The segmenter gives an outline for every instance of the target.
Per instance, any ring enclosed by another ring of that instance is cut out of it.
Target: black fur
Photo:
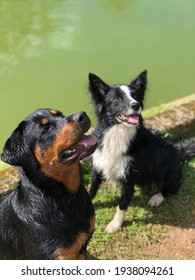
[[[82,138],[84,133],[90,127],[90,121],[85,113],[78,113],[66,118],[60,111],[45,109],[39,109],[24,120],[15,130],[5,144],[1,159],[6,162],[12,165],[19,166],[20,181],[16,189],[6,198],[0,203],[0,259],[59,259],[57,258],[73,259],[80,258],[84,252],[94,229],[91,222],[94,217],[94,210],[90,199],[84,186],[81,172],[77,156],[74,162],[62,162],[68,160],[69,146],[74,145]],[[55,144],[56,148],[65,149],[64,151],[58,150],[59,154],[52,155],[55,159],[57,163],[52,163],[50,167],[46,166],[47,162],[46,158],[42,163],[37,156],[36,150],[39,146],[41,150],[40,156],[49,152],[56,139],[67,126],[67,137],[64,142],[69,141],[69,144],[63,143],[66,148],[58,147],[58,143]],[[64,172],[68,182],[72,172],[78,167],[78,172],[73,173],[78,177],[78,186],[75,186],[75,190],[69,189],[69,185],[65,185],[60,172]],[[75,245],[76,239],[83,235],[87,236],[85,241],[80,248]],[[51,171],[61,176],[58,181],[51,173],[47,172],[47,168],[51,168]],[[56,164],[54,167],[58,166],[58,170],[52,170],[52,164]],[[90,148],[89,154],[95,149]],[[69,172],[67,176],[66,171]]]
[[[195,142],[193,141],[178,144],[178,149],[170,142],[157,132],[145,127],[140,113],[143,108],[143,104],[144,96],[147,84],[147,72],[145,70],[139,75],[127,86],[119,84],[110,86],[104,82],[97,76],[93,74],[89,74],[89,87],[97,119],[97,125],[95,129],[95,134],[98,139],[98,148],[93,156],[93,170],[92,183],[90,191],[90,196],[94,198],[103,179],[109,179],[120,182],[122,187],[119,205],[119,210],[126,210],[131,201],[134,191],[135,184],[145,187],[149,187],[153,194],[160,193],[164,196],[176,193],[180,186],[182,166],[180,163],[195,156]],[[113,169],[118,163],[118,167],[115,174],[110,175],[107,169],[109,164],[114,160]],[[124,141],[124,145],[121,148],[122,136],[118,135],[124,131],[124,135],[129,135],[128,141]],[[107,165],[103,166],[106,158],[109,158]],[[120,168],[122,169],[119,175],[116,174]],[[118,159],[115,153],[119,154]]]

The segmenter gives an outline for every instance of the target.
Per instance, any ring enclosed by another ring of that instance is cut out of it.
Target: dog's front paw
[[[160,193],[156,193],[158,194],[153,195],[148,202],[148,205],[152,207],[159,206],[164,200],[164,198],[162,194]]]
[[[109,226],[107,226],[105,231],[110,234],[114,233],[118,231],[122,225],[121,223],[115,223],[117,222],[113,219],[108,225]]]
[[[113,233],[117,232],[121,227],[123,223],[126,211],[124,210],[120,210],[118,206],[117,209],[117,210],[115,215],[113,219],[108,225],[105,231],[110,234]]]

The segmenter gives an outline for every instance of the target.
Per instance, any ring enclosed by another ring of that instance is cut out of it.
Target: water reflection
[[[72,1],[58,0],[53,3],[49,0],[36,0],[32,1],[28,0],[25,1],[21,0],[13,1],[15,0],[0,0],[0,60],[1,66],[0,71],[2,72],[10,66],[18,63],[21,58],[30,58],[38,56],[44,52],[47,52],[48,48],[69,51],[67,52],[74,51],[77,46],[75,42],[76,38],[76,25],[79,19],[79,7]]]
[[[167,1],[102,0],[0,0],[0,102],[1,106],[0,115],[0,148],[17,123],[30,112],[40,107],[52,107],[57,108],[68,114],[82,109],[88,111],[93,117],[93,111],[89,105],[89,101],[86,93],[88,72],[95,72],[109,82],[126,82],[144,69],[148,68],[149,78],[149,84],[146,102],[146,108],[190,94],[194,91],[194,81],[195,65],[193,57],[195,44],[194,35],[195,18],[193,13],[195,5],[193,1],[172,0],[167,6]]]

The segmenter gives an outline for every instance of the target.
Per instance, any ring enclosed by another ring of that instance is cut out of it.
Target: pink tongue
[[[97,138],[93,135],[87,135],[89,136],[84,135],[84,137],[76,144],[78,145],[79,144],[83,144],[87,146],[91,146],[96,144],[97,142]]]
[[[139,117],[136,115],[132,115],[127,117],[128,121],[128,123],[130,123],[137,124],[139,121]]]

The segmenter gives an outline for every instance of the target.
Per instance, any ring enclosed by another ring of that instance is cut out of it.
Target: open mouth
[[[125,123],[129,125],[138,125],[139,123],[139,114],[126,115],[124,114],[118,114],[117,116],[117,120],[121,122]]]
[[[70,164],[76,161],[79,161],[92,154],[95,150],[97,146],[97,138],[93,135],[87,135],[89,136],[84,135],[76,144],[72,146],[68,149],[64,150],[61,155],[60,160],[61,162],[66,164]]]

